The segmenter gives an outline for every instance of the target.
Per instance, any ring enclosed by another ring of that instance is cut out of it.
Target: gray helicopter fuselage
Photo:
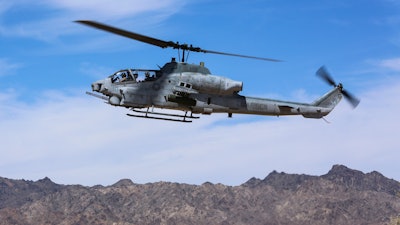
[[[211,75],[210,71],[202,63],[198,65],[183,63],[172,61],[159,70],[127,69],[119,71],[105,79],[96,82],[92,84],[92,90],[105,95],[103,99],[107,99],[109,104],[116,106],[131,108],[135,109],[152,107],[165,109],[180,110],[188,112],[206,114],[218,113],[239,114],[276,115],[302,115],[309,118],[320,118],[328,114],[341,99],[341,91],[339,87],[336,87],[328,93],[313,103],[300,103],[261,98],[248,97],[237,94],[242,90],[243,84],[239,81],[235,81],[221,76]]]

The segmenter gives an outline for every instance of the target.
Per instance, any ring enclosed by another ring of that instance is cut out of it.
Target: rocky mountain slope
[[[400,220],[400,182],[387,178],[378,172],[364,173],[336,164],[327,174],[320,176],[301,175],[272,172],[264,180],[253,178],[239,186],[228,186],[220,184],[205,183],[201,185],[194,185],[164,182],[141,184],[136,184],[129,180],[121,180],[113,185],[104,187],[100,186],[88,187],[77,185],[59,185],[46,178],[37,181],[13,180],[5,178],[0,178],[0,224],[153,224],[397,224]]]

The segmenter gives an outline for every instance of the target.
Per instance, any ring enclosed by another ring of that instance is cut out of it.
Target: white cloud
[[[326,173],[333,164],[339,163],[368,172],[374,170],[380,171],[386,176],[400,180],[400,170],[398,146],[398,115],[400,111],[400,102],[395,96],[400,96],[400,80],[394,80],[387,84],[365,92],[360,95],[362,102],[354,111],[345,103],[340,104],[329,117],[331,124],[327,124],[322,120],[305,119],[301,117],[260,119],[252,122],[224,125],[216,125],[219,120],[230,120],[224,115],[205,116],[191,124],[185,124],[132,118],[125,116],[126,110],[102,104],[95,99],[80,95],[67,96],[61,92],[49,92],[41,96],[37,102],[28,104],[0,97],[0,112],[9,112],[5,114],[0,113],[0,134],[2,138],[2,156],[0,160],[1,175],[12,178],[37,179],[47,176],[60,183],[79,183],[87,185],[101,184],[108,185],[122,178],[129,178],[136,182],[142,183],[162,180],[175,182],[200,183],[207,181],[236,185],[241,183],[254,176],[262,178],[273,170],[295,173],[320,174]],[[234,115],[233,122],[247,116]],[[10,96],[10,92],[0,96]]]

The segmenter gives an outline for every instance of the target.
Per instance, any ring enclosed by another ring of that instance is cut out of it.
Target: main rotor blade
[[[77,20],[75,22],[90,26],[95,28],[113,33],[119,35],[132,39],[136,40],[150,44],[163,48],[169,47],[178,48],[178,44],[177,44],[173,42],[172,41],[168,42],[158,39],[150,37],[136,33],[117,28],[107,25],[93,21],[85,20]]]
[[[231,56],[238,57],[254,59],[267,61],[278,62],[282,62],[282,60],[275,59],[269,58],[258,57],[254,56],[250,56],[238,54],[229,53],[214,51],[210,50],[206,50],[200,49],[200,52],[216,54]]]
[[[316,74],[316,75],[320,77],[329,84],[333,86],[337,86],[336,82],[333,79],[330,75],[325,66],[320,67],[317,71]]]
[[[162,48],[171,47],[175,49],[180,49],[195,52],[199,52],[217,54],[231,56],[246,58],[261,60],[277,62],[282,62],[276,59],[259,57],[243,55],[230,53],[221,52],[209,50],[205,50],[198,47],[193,47],[192,45],[184,44],[180,44],[177,42],[170,41],[166,41],[154,38],[136,33],[111,26],[94,21],[86,20],[78,20],[74,22],[79,23],[112,33],[132,39],[153,45],[157,46]]]

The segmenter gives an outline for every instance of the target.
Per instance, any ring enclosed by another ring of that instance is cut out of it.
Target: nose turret
[[[92,86],[92,91],[96,91],[99,92],[101,88],[102,84],[103,83],[95,82],[93,84],[92,82],[91,88]]]
[[[105,80],[101,80],[97,81],[91,84],[92,90],[92,91],[101,92],[101,93],[106,89],[105,84]]]

